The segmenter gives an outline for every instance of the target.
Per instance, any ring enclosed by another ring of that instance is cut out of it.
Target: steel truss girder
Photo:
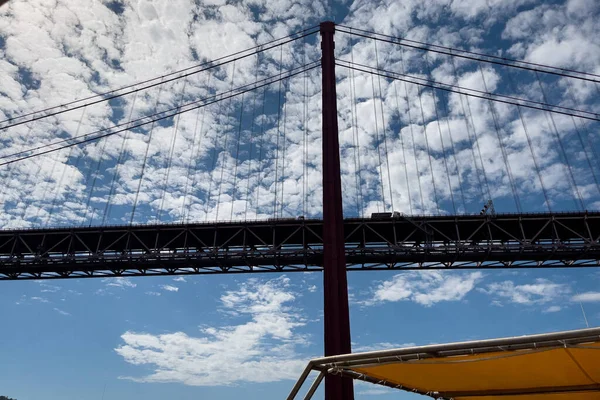
[[[288,220],[202,224],[181,224],[42,229],[0,231],[0,280],[23,279],[42,279],[228,273],[318,271],[322,270],[322,220]],[[600,212],[553,214],[499,214],[494,217],[477,215],[404,217],[386,220],[346,219],[344,225],[346,262],[349,270],[422,269],[530,268],[566,267],[594,267],[600,265]]]

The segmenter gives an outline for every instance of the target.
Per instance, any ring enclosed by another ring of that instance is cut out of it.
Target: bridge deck
[[[0,231],[0,280],[15,279],[43,279],[151,275],[307,271],[322,270],[322,220],[286,220],[197,224],[143,225],[20,230]],[[579,267],[600,265],[600,212],[553,214],[501,214],[494,217],[483,215],[431,216],[404,216],[394,219],[346,219],[344,223],[346,242],[346,258],[349,270],[396,269],[504,268]]]

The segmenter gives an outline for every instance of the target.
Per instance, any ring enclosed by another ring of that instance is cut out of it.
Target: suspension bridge
[[[108,91],[100,76],[90,82],[80,98],[56,106],[33,102],[2,110],[0,165],[1,182],[0,280],[51,279],[166,275],[322,271],[324,276],[325,355],[351,353],[346,272],[375,270],[598,267],[600,256],[600,195],[596,132],[600,116],[596,97],[600,92],[598,75],[380,34],[326,22],[318,26],[214,60]],[[325,388],[327,400],[354,398],[351,381],[328,375]]]

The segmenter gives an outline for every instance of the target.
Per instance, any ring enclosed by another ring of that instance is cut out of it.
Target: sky
[[[589,1],[348,1],[337,3],[277,0],[138,2],[102,1],[9,1],[0,11],[0,128],[20,115],[43,116],[40,110],[130,85],[133,91],[118,98],[1,130],[0,164],[20,158],[14,154],[36,155],[29,149],[100,131],[115,133],[106,138],[0,166],[1,228],[256,219],[321,215],[320,69],[303,70],[303,66],[320,59],[318,33],[271,48],[254,47],[333,19],[338,24],[418,41],[600,74],[599,5]],[[217,398],[277,399],[285,396],[310,358],[322,355],[322,276],[318,273],[284,274],[2,282],[0,293],[0,394],[22,400],[46,399]],[[383,210],[417,214],[478,213],[485,200],[492,198],[497,212],[598,210],[600,191],[596,174],[596,122],[427,89],[336,66],[345,216],[361,216]],[[356,272],[349,275],[353,351],[358,351],[574,329],[600,325],[600,273],[594,269],[547,270]],[[597,83],[503,68],[337,32],[336,58],[419,78],[599,113]],[[365,384],[356,384],[357,398],[418,398]],[[131,121],[171,109],[184,110],[189,112],[134,128]],[[302,73],[261,88],[251,86],[259,79],[276,79],[298,69]],[[197,65],[221,58],[223,64],[204,72]],[[226,92],[247,85],[254,89],[227,99]],[[218,102],[192,110],[215,96]],[[225,56],[253,48],[238,56]],[[158,85],[136,84],[148,80]]]

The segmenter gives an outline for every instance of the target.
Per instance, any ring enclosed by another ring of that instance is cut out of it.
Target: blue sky
[[[4,282],[0,284],[0,393],[20,400],[48,399],[215,398],[279,399],[286,395],[309,358],[322,355],[322,276],[316,272],[284,275],[211,276]],[[600,74],[599,6],[589,1],[544,2],[532,0],[347,1],[334,4],[317,1],[258,0],[153,2],[12,0],[0,9],[0,120],[155,77],[245,49],[331,19],[339,23],[386,34]],[[267,218],[273,216],[273,200],[278,215],[292,217],[321,215],[319,71],[313,70],[262,92],[257,91],[197,112],[116,135],[107,140],[0,167],[0,226],[4,228],[100,223],[108,198],[113,204],[106,223],[129,224],[133,203],[140,196],[135,222],[151,222],[161,212],[163,221]],[[452,213],[452,192],[459,213],[478,213],[485,197],[481,183],[484,171],[498,212],[516,211],[487,102],[472,99],[472,116],[465,113],[459,98],[416,88],[338,69],[338,95],[345,215],[367,215],[383,207],[409,213]],[[585,328],[582,305],[590,326],[600,325],[600,273],[593,268],[518,271],[355,272],[349,275],[353,347],[355,351]],[[316,36],[261,54],[257,74],[254,57],[187,79],[124,97],[122,101],[102,104],[2,131],[2,157],[62,137],[73,137],[224,91],[319,58],[318,41]],[[522,122],[514,108],[498,105],[498,120],[524,211],[546,211],[540,177],[550,195],[552,210],[575,210],[573,190],[548,117],[542,112],[526,111]],[[526,73],[509,74],[501,68],[458,62],[456,75],[446,58],[432,54],[426,62],[416,51],[378,44],[382,65],[399,72],[403,59],[410,74],[482,90],[481,72],[491,91],[541,101],[535,77]],[[554,117],[586,209],[598,210],[600,193],[586,159],[593,148],[578,145],[577,132],[570,118]],[[543,76],[542,81],[552,103],[599,112],[597,85]],[[374,66],[374,48],[371,40],[350,41],[348,35],[337,34],[337,57]],[[363,384],[356,384],[357,398],[416,398]],[[577,128],[594,143],[598,125],[577,120]],[[379,160],[375,146],[382,150],[382,128],[389,134],[389,155]],[[523,124],[527,126],[541,173],[535,171]],[[456,150],[443,149],[441,138],[455,140]],[[143,177],[140,168],[147,148],[148,158]],[[356,173],[356,143],[362,168]],[[459,203],[459,189],[465,192],[466,204]],[[256,142],[262,128],[264,142]]]
[[[116,281],[88,280],[5,282],[0,297],[3,305],[0,316],[6,328],[1,331],[2,355],[0,386],[5,394],[20,399],[101,399],[106,385],[105,398],[124,399],[135,397],[157,399],[167,396],[184,399],[217,397],[225,399],[243,396],[250,399],[281,398],[289,391],[303,364],[310,358],[322,354],[322,281],[319,273],[298,273],[285,276],[267,275],[245,279],[239,276],[185,277],[185,281],[159,277]],[[596,300],[600,274],[594,270],[561,270],[546,271],[504,271],[479,273],[473,272],[436,272],[432,276],[414,273],[399,274],[382,272],[350,274],[352,340],[355,350],[362,350],[528,334],[582,328],[586,324],[576,295],[588,295],[583,300]],[[356,388],[359,398],[399,398],[397,393],[360,384]],[[583,301],[589,326],[600,324],[600,307],[597,301]],[[170,383],[156,383],[163,378],[151,376],[161,369],[169,373]],[[229,332],[239,347],[232,353],[225,338]],[[202,354],[203,339],[215,347]],[[146,347],[153,341],[161,341],[160,347]],[[189,356],[196,369],[188,370]],[[251,299],[253,293],[264,294]],[[210,369],[217,373],[204,375]],[[219,339],[209,332],[218,332]]]

